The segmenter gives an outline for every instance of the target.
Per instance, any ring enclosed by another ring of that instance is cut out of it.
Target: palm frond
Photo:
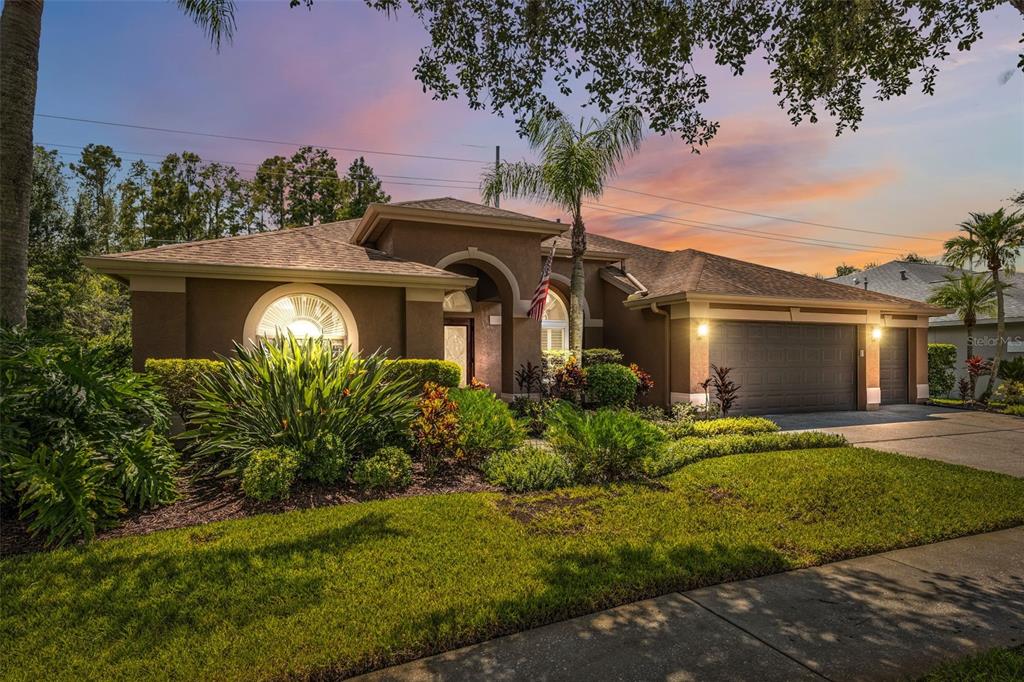
[[[607,175],[614,174],[617,166],[627,155],[637,151],[643,139],[643,117],[641,112],[637,107],[627,106],[616,111],[600,126],[593,131],[595,147],[602,153],[604,169]]]
[[[988,274],[971,273],[966,272],[959,275],[947,275],[945,284],[934,291],[927,299],[929,303],[954,310],[961,319],[973,323],[979,317],[993,316],[996,312],[996,284]]]
[[[496,168],[486,170],[481,178],[480,189],[483,201],[489,205],[493,205],[498,197],[530,199],[543,202],[556,200],[546,182],[543,166],[521,161],[519,162],[503,162]]]
[[[219,52],[222,41],[230,43],[232,41],[236,25],[234,14],[235,5],[233,0],[177,0],[178,7],[202,29]]]

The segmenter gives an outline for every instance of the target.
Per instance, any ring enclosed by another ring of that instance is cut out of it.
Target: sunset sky
[[[712,69],[712,99],[705,111],[722,122],[720,132],[707,151],[695,156],[678,138],[650,134],[640,153],[626,162],[612,186],[725,208],[881,233],[852,232],[736,213],[609,189],[597,208],[588,208],[588,230],[667,249],[696,248],[801,272],[830,274],[837,263],[885,262],[908,250],[932,257],[969,211],[993,211],[1024,186],[1024,74],[1015,70],[1022,20],[1016,11],[1006,5],[984,17],[984,37],[970,53],[953,55],[940,74],[935,97],[915,93],[891,102],[870,102],[860,130],[835,138],[830,121],[793,127],[772,96],[767,67],[755,59],[742,79]],[[448,161],[365,154],[395,201],[443,195],[478,201],[477,179],[499,143],[505,159],[533,158],[516,134],[513,120],[469,109],[463,101],[434,102],[410,72],[427,34],[408,12],[390,20],[358,3],[317,2],[311,11],[287,8],[287,0],[238,3],[236,39],[217,53],[171,2],[47,2],[44,13],[37,113],[301,143],[457,158]],[[294,152],[295,146],[235,141],[36,118],[35,141],[71,155],[84,143],[108,143],[130,161],[142,152],[150,162],[171,151],[191,150],[208,160],[234,163],[243,173],[268,156]],[[668,220],[624,216],[623,209],[713,224],[718,232]],[[542,205],[506,202],[502,205],[551,218],[559,212]],[[800,245],[783,239],[795,237],[840,242],[849,247]],[[355,154],[337,151],[342,170]],[[574,116],[580,113],[577,102],[561,102]]]

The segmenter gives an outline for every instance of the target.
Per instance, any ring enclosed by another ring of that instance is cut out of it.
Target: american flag
[[[550,286],[550,278],[556,246],[553,244],[549,257],[546,261],[542,271],[540,280],[534,293],[528,315],[531,318],[539,320],[542,318]]]

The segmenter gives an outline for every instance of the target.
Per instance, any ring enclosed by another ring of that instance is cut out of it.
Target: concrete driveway
[[[871,412],[854,411],[799,414],[769,415],[784,430],[819,430],[844,434],[852,444],[918,457],[922,457],[1016,476],[1024,478],[1024,419],[999,414],[917,405],[894,405]]]

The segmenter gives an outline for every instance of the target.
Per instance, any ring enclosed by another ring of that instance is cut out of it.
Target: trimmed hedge
[[[298,454],[289,449],[279,447],[255,450],[250,455],[241,480],[241,486],[247,497],[262,501],[268,501],[287,498],[300,466]]]
[[[406,487],[412,483],[412,460],[409,454],[400,448],[392,446],[380,449],[373,455],[360,461],[355,465],[352,475],[353,481],[363,489],[374,491],[383,491],[396,490]]]
[[[585,348],[582,355],[583,366],[587,368],[603,364],[622,364],[623,360],[623,356],[622,352],[616,349],[606,348]]]
[[[790,433],[766,433],[751,435],[724,435],[707,438],[686,437],[667,444],[657,455],[643,461],[644,474],[654,477],[663,476],[687,465],[709,458],[739,454],[814,448],[841,447],[847,445],[848,441],[843,435],[821,432],[810,431]]]
[[[572,472],[569,462],[561,455],[548,449],[531,445],[527,445],[516,449],[496,453],[485,460],[482,469],[489,482],[510,492],[524,492],[553,489],[570,485],[573,481]]]
[[[145,372],[151,376],[163,391],[172,408],[183,420],[187,420],[187,414],[191,408],[191,404],[197,397],[196,390],[202,377],[207,376],[218,376],[223,372],[224,363],[220,360],[169,358],[164,359],[150,358],[145,361]]]
[[[587,402],[597,407],[624,407],[632,403],[636,396],[640,382],[635,373],[628,367],[618,364],[600,364],[586,369],[587,391]]]
[[[774,422],[763,417],[729,417],[707,420],[695,420],[672,422],[663,427],[672,438],[694,437],[711,437],[725,435],[749,435],[763,433],[770,433],[779,431],[779,426]]]
[[[449,388],[457,388],[460,382],[461,372],[459,365],[451,361],[434,359],[421,359],[404,358],[390,361],[388,369],[415,381],[417,391],[422,390],[426,383],[432,383]]]
[[[955,383],[954,367],[956,362],[957,350],[956,346],[952,344],[930,343],[928,347],[928,373],[929,395],[936,397],[947,397],[953,388]]]

